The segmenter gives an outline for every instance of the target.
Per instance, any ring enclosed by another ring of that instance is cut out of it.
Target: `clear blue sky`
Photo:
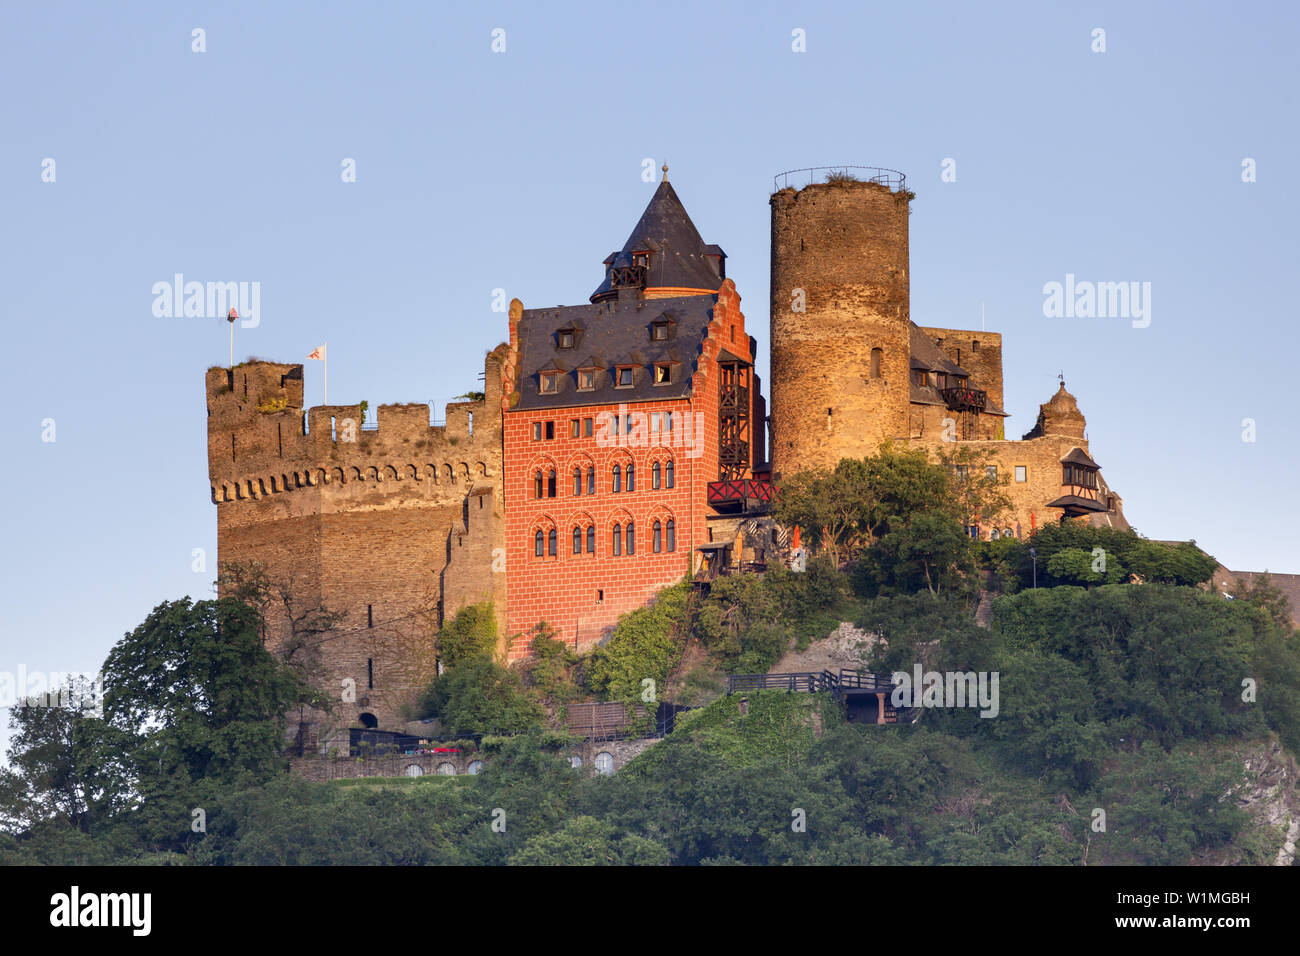
[[[1092,450],[1138,531],[1155,538],[1193,538],[1232,568],[1300,572],[1294,504],[1298,340],[1295,287],[1300,189],[1295,5],[1277,4],[643,4],[541,5],[352,4],[8,4],[1,15],[0,254],[8,360],[0,380],[3,514],[1,669],[90,669],[161,600],[208,595],[216,556],[215,515],[206,478],[204,368],[227,360],[224,320],[154,317],[152,285],[182,272],[188,279],[261,283],[260,326],[236,331],[236,353],[296,362],[328,339],[333,401],[445,401],[477,385],[483,353],[505,337],[504,315],[490,311],[494,288],[531,306],[584,303],[654,189],[640,178],[643,158],[662,163],[707,242],[722,244],[763,355],[768,339],[769,195],[774,172],[847,162],[902,169],[917,194],[911,219],[912,317],[921,325],[978,327],[983,302],[988,329],[1004,334],[1008,436],[1027,431],[1062,371],[1088,419]],[[1065,278],[1152,283],[1152,325],[1139,330],[1123,319],[1046,319],[1042,285]],[[308,400],[321,401],[320,363],[306,363]],[[1256,159],[1258,182],[1241,182],[1243,158]],[[1256,419],[1257,442],[1242,442],[1242,418]],[[1106,53],[1091,52],[1093,28],[1106,29]],[[957,160],[957,182],[940,182],[945,158]],[[193,28],[206,30],[206,53],[191,52]],[[343,159],[356,160],[357,182],[341,182]],[[191,571],[193,549],[206,549],[208,570]],[[792,52],[792,30],[806,30],[806,53]],[[506,30],[506,52],[491,52],[495,27]],[[43,159],[55,159],[55,183],[41,182]],[[56,442],[41,441],[45,418],[55,419]]]

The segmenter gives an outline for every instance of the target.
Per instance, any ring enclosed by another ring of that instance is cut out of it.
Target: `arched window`
[[[629,462],[626,469],[626,489],[629,493],[635,490],[634,464]]]
[[[553,528],[548,531],[548,554],[553,557],[557,555],[557,534],[556,529]]]
[[[615,556],[621,555],[622,551],[622,528],[620,524],[615,524],[612,533],[612,544],[611,553]]]
[[[582,475],[580,467],[575,467],[573,473],[573,493],[576,497],[582,494]]]
[[[556,473],[553,469],[548,472],[547,481],[547,497],[556,497]]]
[[[661,463],[657,461],[652,464],[652,490],[659,490],[661,486],[662,470]]]
[[[674,520],[670,518],[666,523],[666,550],[670,552],[675,552],[675,524]]]
[[[612,469],[612,481],[611,490],[613,493],[617,493],[621,491],[621,467],[617,464],[615,464]]]
[[[634,529],[634,522],[628,522],[626,529],[626,536],[627,554],[631,555],[635,553]]]
[[[590,555],[595,553],[595,545],[596,529],[594,525],[592,525],[587,528],[587,551]]]
[[[596,478],[594,465],[588,468],[587,475],[587,494],[592,495],[596,494]]]
[[[872,348],[870,355],[870,377],[874,379],[882,377],[883,350],[879,348]]]
[[[674,464],[671,459],[666,462],[666,469],[665,480],[666,488],[671,489],[674,487]]]
[[[535,535],[535,556],[540,557],[544,556],[544,538],[543,533],[539,528]]]
[[[582,553],[582,531],[580,527],[574,526],[572,536],[572,553],[576,555]]]
[[[539,469],[535,474],[534,480],[535,496],[537,498],[543,497],[543,478],[542,473]]]
[[[654,520],[653,527],[652,550],[655,553],[660,553],[662,549],[662,523],[658,520]]]

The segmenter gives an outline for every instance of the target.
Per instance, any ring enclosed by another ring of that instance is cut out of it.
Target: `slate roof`
[[[651,253],[647,288],[695,288],[716,291],[725,276],[725,254],[718,245],[704,243],[679,198],[667,180],[662,180],[638,222],[622,248],[605,259],[606,273],[604,280],[591,297],[592,301],[614,293],[611,283],[610,268],[633,265],[632,253],[648,249]]]
[[[1072,507],[1081,511],[1096,512],[1107,512],[1107,507],[1096,500],[1075,495],[1065,495],[1047,503],[1046,507],[1056,507],[1063,508]]]
[[[978,383],[970,382],[970,373],[948,358],[920,327],[909,321],[910,345],[910,368],[943,373],[950,375],[966,377],[969,387],[978,388]],[[937,388],[929,386],[921,386],[910,381],[910,401],[915,404],[947,405]],[[1007,413],[1001,409],[991,399],[986,399],[985,414],[1007,417]]]
[[[1070,463],[1082,465],[1086,467],[1097,468],[1101,468],[1088,454],[1078,447],[1075,447],[1059,460],[1063,463]]]
[[[692,379],[718,296],[697,295],[649,300],[613,299],[596,304],[524,310],[518,326],[520,383],[520,398],[513,410],[531,410],[627,402],[657,401],[689,397],[692,393]],[[561,371],[557,393],[540,394],[540,371],[554,368]],[[578,391],[576,369],[598,366],[594,391]],[[633,387],[615,388],[616,366],[633,365]],[[654,363],[672,363],[669,383],[655,386],[652,381]],[[666,320],[671,322],[667,341],[651,341],[652,323]],[[558,330],[576,327],[574,348],[558,348]]]

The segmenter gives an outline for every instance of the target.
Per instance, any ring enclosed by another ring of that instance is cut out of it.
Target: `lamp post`
[[[1036,589],[1036,549],[1033,547],[1029,547],[1029,553],[1033,566],[1033,588]]]

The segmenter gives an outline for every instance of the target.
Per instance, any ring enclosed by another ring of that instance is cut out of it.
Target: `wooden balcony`
[[[987,401],[986,391],[967,387],[952,387],[939,390],[949,410],[956,411],[972,411],[981,412],[985,409]]]

